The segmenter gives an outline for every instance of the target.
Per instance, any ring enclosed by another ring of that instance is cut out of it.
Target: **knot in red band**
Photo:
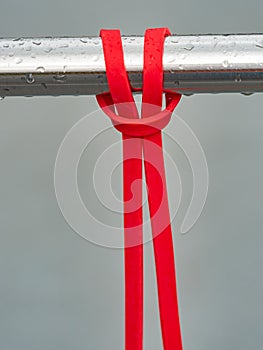
[[[107,115],[111,120],[114,127],[123,134],[135,137],[142,137],[151,135],[156,133],[162,130],[169,122],[171,118],[173,110],[174,110],[180,99],[181,95],[176,93],[166,92],[166,109],[155,114],[150,113],[157,107],[154,105],[144,103],[143,105],[144,113],[150,116],[146,118],[130,118],[126,116],[119,115],[115,113],[115,109],[117,109],[113,103],[111,95],[109,92],[97,96],[98,102],[100,106]],[[119,109],[124,110],[126,115],[129,115],[129,111],[133,108],[133,104],[129,103],[122,103]]]

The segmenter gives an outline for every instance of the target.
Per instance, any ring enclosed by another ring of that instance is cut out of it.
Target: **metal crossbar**
[[[47,37],[43,38],[0,38],[0,96],[36,96],[47,95],[51,96],[68,95],[91,95],[100,93],[108,90],[104,59],[101,40],[99,37]],[[166,38],[163,58],[164,72],[164,87],[186,95],[198,93],[226,93],[232,92],[248,94],[259,92],[263,92],[263,34],[242,34],[210,35],[173,35]],[[133,88],[140,88],[142,84],[143,56],[143,36],[122,36],[125,64]]]

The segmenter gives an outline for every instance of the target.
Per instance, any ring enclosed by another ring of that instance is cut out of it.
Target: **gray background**
[[[73,124],[97,106],[94,97],[42,98],[11,98],[0,101],[0,157],[1,161],[0,208],[0,350],[44,350],[123,349],[123,270],[122,251],[99,247],[84,240],[73,232],[62,217],[56,202],[53,185],[53,169],[57,150],[65,134]],[[247,97],[236,95],[205,95],[185,98],[176,111],[191,127],[198,137],[206,153],[210,175],[210,188],[204,212],[191,232],[183,236],[178,232],[176,223],[182,219],[191,190],[189,170],[179,149],[165,145],[177,161],[177,165],[186,183],[183,204],[174,226],[182,332],[185,350],[231,350],[260,349],[262,345],[262,328],[263,314],[262,299],[263,289],[262,274],[263,254],[262,218],[263,176],[262,157],[263,141],[262,94]],[[262,32],[262,18],[263,2],[258,0],[244,1],[209,1],[205,0],[167,1],[80,1],[31,1],[9,0],[1,3],[0,20],[0,36],[97,35],[100,28],[120,28],[123,34],[142,34],[147,27],[168,26],[173,33],[215,33]],[[156,300],[156,292],[151,244],[145,246],[146,254],[145,349],[162,350]],[[89,167],[83,158],[81,188],[85,189],[85,169]]]

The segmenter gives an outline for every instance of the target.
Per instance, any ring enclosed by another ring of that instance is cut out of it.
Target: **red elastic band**
[[[98,95],[97,99],[100,106],[111,119],[115,128],[122,132],[123,142],[124,222],[125,252],[125,350],[142,350],[143,344],[143,260],[142,227],[142,151],[144,156],[144,163],[148,193],[148,198],[151,221],[157,275],[159,306],[164,348],[166,350],[181,350],[182,346],[177,299],[174,257],[167,192],[166,186],[161,131],[168,123],[174,110],[180,99],[181,95],[165,91],[166,97],[166,107],[162,112],[163,74],[163,68],[162,61],[165,36],[170,35],[169,29],[164,28],[148,29],[145,34],[144,51],[144,57],[142,118],[140,119],[133,97],[132,90],[124,64],[122,44],[119,30],[102,30],[100,34],[102,39],[108,81],[110,92]],[[135,201],[136,210],[131,210],[129,203],[132,195]],[[136,180],[140,180],[139,184],[131,193],[131,186]]]
[[[151,141],[158,146],[154,154],[149,142],[144,142],[144,160],[146,180],[148,191],[148,200],[151,219],[162,206],[161,214],[161,218],[165,223],[163,232],[159,232],[159,224],[152,219],[151,221],[156,269],[160,315],[164,349],[167,350],[182,350],[182,345],[177,297],[175,265],[172,236],[166,182],[165,170],[162,146],[162,138],[161,131],[147,137],[147,141]],[[163,78],[163,66],[162,61],[165,36],[170,35],[169,29],[163,28],[158,29],[148,29],[145,34],[144,53],[143,90],[142,118],[151,118],[148,109],[143,107],[151,103],[154,107],[150,113],[159,113],[162,106]],[[158,169],[152,166],[154,157],[158,159]],[[179,102],[181,95],[174,94],[175,102]]]
[[[142,210],[141,206],[142,200],[142,164],[141,160],[142,154],[141,139],[133,139],[133,148],[132,152],[135,158],[129,159],[130,152],[129,145],[126,141],[131,138],[123,134],[123,158],[128,160],[123,160],[124,223],[125,257],[125,350],[142,350],[143,324],[143,256],[142,233]],[[138,112],[133,97],[128,77],[125,69],[123,55],[122,44],[119,30],[102,30],[100,33],[102,39],[106,68],[107,77],[111,95],[111,100],[109,101],[106,95],[97,95],[97,102],[114,103],[119,114],[125,117],[138,118]],[[135,196],[138,202],[137,210],[133,212],[129,212],[127,205],[132,196],[131,187],[136,180],[140,180],[137,187]],[[134,239],[138,245],[131,246],[133,242],[131,242],[132,236],[128,234],[129,230],[135,226],[138,226],[134,233]]]

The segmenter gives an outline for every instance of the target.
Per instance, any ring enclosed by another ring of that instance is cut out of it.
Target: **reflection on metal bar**
[[[44,38],[0,38],[0,96],[35,96],[48,95],[52,96],[67,95],[86,95],[97,94],[108,90],[101,39],[97,37],[68,37],[55,38],[48,37]],[[210,35],[186,35],[178,36],[174,35],[166,38],[163,58],[164,70],[164,87],[186,95],[197,93],[215,93],[238,92],[249,94],[256,92],[263,92],[263,34],[246,34]],[[138,88],[142,87],[143,51],[143,36],[122,36],[126,69],[133,87]]]

